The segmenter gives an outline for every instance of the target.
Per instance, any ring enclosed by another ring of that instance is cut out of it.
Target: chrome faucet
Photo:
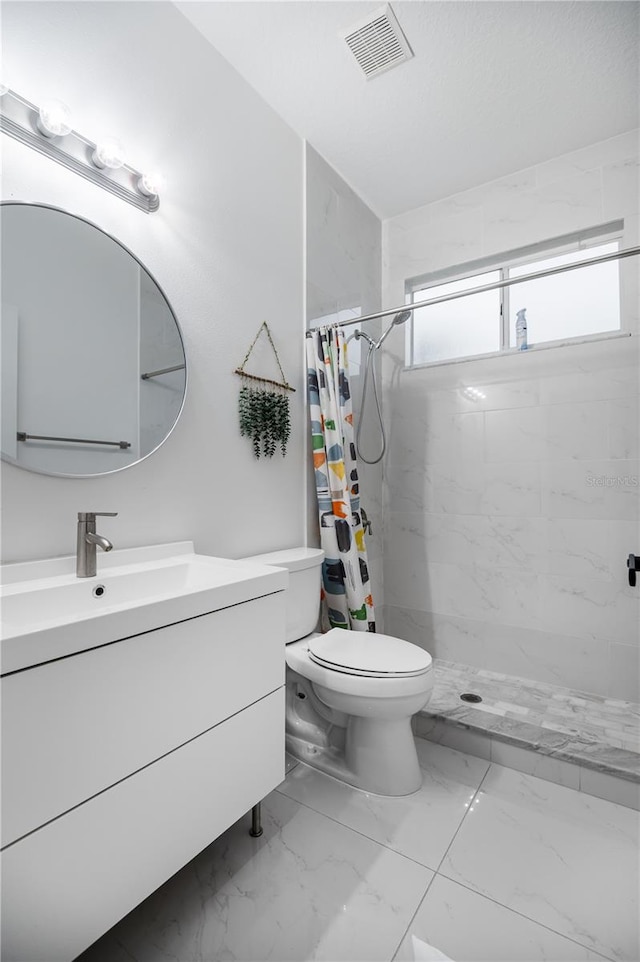
[[[112,550],[113,544],[106,538],[96,533],[96,516],[117,516],[117,512],[79,512],[77,530],[77,550],[76,573],[78,578],[94,577],[97,572],[97,546],[106,551]]]

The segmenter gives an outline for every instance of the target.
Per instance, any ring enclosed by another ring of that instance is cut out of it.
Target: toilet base
[[[360,790],[389,797],[409,795],[420,789],[422,780],[410,717],[391,720],[357,716],[335,712],[319,701],[309,681],[296,673],[288,671],[287,688],[286,750],[295,758]]]
[[[393,775],[394,782],[388,783],[381,777],[379,771],[371,772],[365,765],[365,770],[355,771],[348,766],[343,753],[332,748],[320,747],[295,736],[286,735],[286,751],[294,758],[323,773],[331,776],[357,789],[370,794],[376,794],[387,797],[397,797],[413,794],[422,787],[422,774],[419,768],[416,753],[415,766],[407,766],[410,770],[401,781],[397,771]],[[412,749],[415,753],[415,744]]]
[[[358,786],[378,794],[400,796],[416,792],[422,786],[422,773],[419,765],[410,717],[391,721],[357,716],[351,716],[348,723],[345,742],[345,766],[354,773]]]

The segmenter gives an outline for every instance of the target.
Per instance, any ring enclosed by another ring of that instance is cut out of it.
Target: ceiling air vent
[[[387,4],[377,10],[372,14],[340,33],[367,79],[374,77],[413,57],[413,53],[402,31],[390,6]]]

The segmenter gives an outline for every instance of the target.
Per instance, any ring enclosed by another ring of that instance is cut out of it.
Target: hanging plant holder
[[[239,418],[241,435],[251,438],[255,457],[272,457],[278,448],[284,457],[291,430],[288,393],[296,390],[287,383],[267,322],[263,322],[242,363],[234,372],[244,380],[239,395]],[[278,381],[269,378],[247,373],[244,369],[255,346],[263,331],[266,333],[280,372],[282,380]]]

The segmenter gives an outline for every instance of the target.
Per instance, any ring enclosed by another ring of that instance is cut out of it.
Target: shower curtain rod
[[[568,271],[640,254],[640,245],[614,253],[602,255],[586,260],[540,271],[523,276],[480,286],[469,290],[436,297],[411,304],[404,304],[398,307],[339,322],[327,326],[344,327],[350,326],[396,314],[403,311],[413,311],[420,308],[453,300],[479,293],[485,292]],[[308,330],[305,336],[310,336],[322,328],[316,327]]]

